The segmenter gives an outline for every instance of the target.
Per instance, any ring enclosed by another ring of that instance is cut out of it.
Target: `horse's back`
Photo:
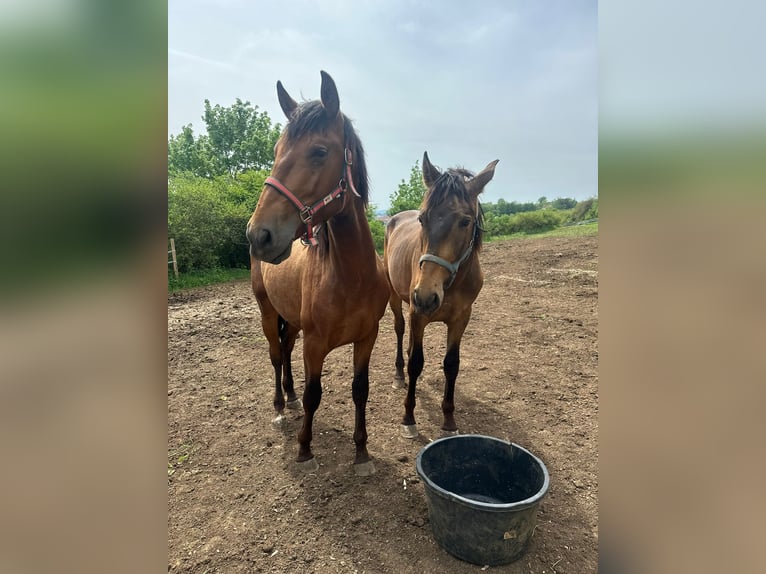
[[[418,221],[419,212],[415,210],[399,212],[387,222],[384,246],[384,265],[392,288],[403,301],[408,302],[413,274],[413,267],[419,244],[419,235],[420,225]]]
[[[406,210],[398,213],[392,216],[386,224],[386,238],[388,238],[392,232],[403,224],[410,222],[416,221],[419,213],[417,210]]]

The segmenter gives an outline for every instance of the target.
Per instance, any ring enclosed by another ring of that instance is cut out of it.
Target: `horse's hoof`
[[[371,460],[366,462],[353,465],[356,476],[364,477],[373,475],[377,472],[372,461]]]
[[[459,435],[459,431],[457,429],[453,430],[447,430],[441,429],[441,436],[444,437],[455,436]]]
[[[296,463],[297,466],[300,471],[306,473],[313,473],[319,471],[319,465],[315,457],[313,457],[305,461],[300,461]]]
[[[293,410],[302,409],[303,405],[302,401],[299,397],[295,399],[287,402],[286,405],[287,408]]]
[[[283,414],[278,414],[272,421],[272,426],[278,429],[282,429],[286,428],[288,421],[287,417]]]
[[[417,424],[410,425],[406,425],[402,424],[401,427],[401,434],[404,438],[413,439],[417,438],[418,436]]]
[[[406,388],[406,384],[403,378],[399,379],[401,378],[395,377],[392,386],[395,389],[399,389]]]

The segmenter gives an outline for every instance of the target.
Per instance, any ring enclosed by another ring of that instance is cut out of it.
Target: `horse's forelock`
[[[474,174],[468,170],[461,168],[451,168],[446,170],[438,177],[433,186],[427,192],[423,201],[423,210],[427,212],[441,204],[448,197],[455,196],[459,199],[465,202],[469,202],[470,198],[465,183],[466,179],[470,179]]]
[[[473,178],[475,174],[469,170],[462,168],[451,168],[444,171],[425,195],[421,209],[426,215],[442,203],[449,197],[456,197],[460,200],[470,205],[473,200],[470,196],[466,187],[465,182],[469,179]],[[483,211],[480,204],[477,204],[476,213],[476,220],[478,225],[474,248],[478,250],[481,246],[483,234]]]
[[[288,139],[294,139],[309,133],[317,133],[326,130],[330,123],[323,106],[320,101],[316,100],[302,102],[294,111],[290,119],[285,127]]]

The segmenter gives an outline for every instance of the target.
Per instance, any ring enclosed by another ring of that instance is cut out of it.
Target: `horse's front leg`
[[[454,389],[460,363],[460,346],[461,340],[470,318],[471,312],[470,307],[467,312],[447,324],[448,329],[447,338],[447,350],[444,359],[443,366],[445,378],[444,394],[442,403],[443,421],[442,430],[447,434],[457,434],[458,429],[454,417]]]
[[[302,427],[298,435],[299,448],[297,461],[302,470],[306,472],[315,472],[319,467],[311,450],[312,432],[314,415],[320,404],[322,395],[321,374],[324,360],[329,352],[321,340],[304,332],[304,366],[306,381],[303,396],[303,403],[304,415]]]
[[[414,411],[416,404],[416,382],[422,372],[424,363],[423,348],[423,341],[424,329],[428,322],[426,317],[414,311],[411,306],[410,317],[410,330],[409,355],[407,367],[408,375],[408,389],[404,404],[405,412],[402,422],[401,431],[402,436],[406,438],[416,438],[418,434],[417,426],[414,415]]]
[[[378,333],[378,323],[376,322],[374,328],[366,338],[354,343],[354,376],[352,384],[352,395],[355,406],[355,421],[354,440],[356,447],[354,466],[355,473],[359,476],[368,476],[375,473],[375,468],[367,450],[366,410],[369,388],[369,364],[371,355]]]

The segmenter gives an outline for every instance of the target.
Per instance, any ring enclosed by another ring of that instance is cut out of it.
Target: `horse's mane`
[[[469,170],[462,168],[449,168],[438,177],[431,188],[425,194],[421,207],[422,213],[427,214],[449,197],[455,196],[462,201],[471,205],[472,200],[465,185],[466,180],[473,178],[475,174]],[[474,242],[474,249],[481,249],[483,234],[483,210],[479,202],[477,203],[476,223],[477,221],[476,236]]]
[[[291,117],[285,128],[288,139],[298,138],[308,133],[320,133],[326,131],[330,123],[325,112],[325,108],[319,100],[302,102],[293,112]],[[355,187],[362,199],[366,207],[369,200],[369,184],[364,151],[362,144],[350,120],[346,115],[342,113],[344,121],[344,135],[347,146],[351,149],[353,158],[352,174]]]

